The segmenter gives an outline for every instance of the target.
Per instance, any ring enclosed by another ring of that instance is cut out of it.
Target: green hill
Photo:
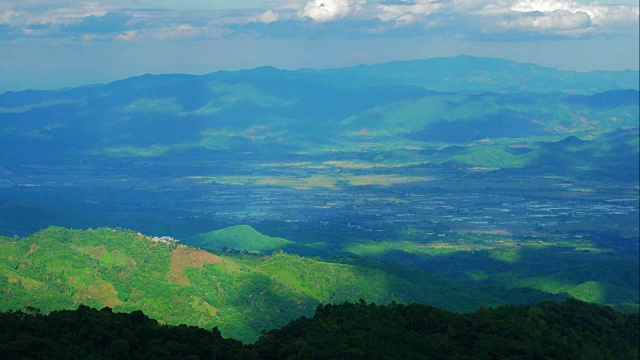
[[[591,245],[583,242],[583,248],[572,249],[567,243],[546,247],[538,243],[470,251],[465,251],[459,240],[452,237],[441,249],[427,247],[411,242],[394,242],[347,244],[347,250],[368,258],[395,262],[453,280],[464,282],[472,285],[527,290],[535,289],[546,293],[567,296],[582,300],[611,306],[621,311],[637,312],[640,304],[638,272],[640,268],[637,252],[624,253],[625,250],[614,251],[594,251],[590,253],[585,250]],[[391,269],[390,265],[385,265],[385,269]]]
[[[517,286],[538,289],[550,293],[565,293],[573,297],[586,301],[604,304],[624,304],[637,311],[640,298],[638,291],[640,287],[637,276],[633,276],[638,272],[638,263],[629,259],[619,259],[597,262],[576,266],[566,270],[538,276],[528,277],[513,283],[512,286]]]
[[[286,246],[296,244],[289,240],[281,238],[268,236],[260,233],[248,225],[238,225],[194,236],[186,239],[186,242],[193,246],[214,250],[232,249],[237,250],[242,250],[251,252],[270,253],[275,250],[284,249]]]
[[[132,231],[120,231],[106,228],[83,231],[52,227],[20,240],[1,243],[0,251],[0,310],[21,309],[29,306],[48,311],[76,308],[81,303],[98,309],[107,306],[117,311],[141,310],[163,323],[196,325],[207,328],[217,326],[224,335],[247,341],[255,340],[261,330],[275,328],[303,315],[311,315],[317,304],[353,301],[362,298],[379,303],[399,302],[428,304],[455,311],[471,311],[480,306],[494,306],[508,302],[533,302],[556,297],[542,293],[530,292],[523,298],[518,291],[498,293],[444,279],[427,273],[398,266],[385,268],[355,263],[339,263],[284,254],[264,255],[213,253],[174,243],[165,243]]]

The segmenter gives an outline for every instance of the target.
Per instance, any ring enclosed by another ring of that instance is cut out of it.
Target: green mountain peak
[[[237,225],[234,226],[194,236],[187,239],[187,243],[197,246],[214,250],[232,249],[253,252],[269,253],[273,251],[282,249],[289,245],[296,243],[286,239],[276,237],[272,237],[262,234],[248,225]]]

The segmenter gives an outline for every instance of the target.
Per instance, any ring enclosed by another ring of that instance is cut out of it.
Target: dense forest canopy
[[[639,323],[638,313],[624,315],[610,308],[569,299],[561,303],[547,302],[526,306],[504,306],[496,308],[480,308],[475,313],[458,314],[423,305],[404,305],[393,303],[387,306],[371,304],[365,302],[318,306],[312,318],[301,317],[280,329],[265,332],[255,344],[245,345],[235,340],[222,338],[217,328],[207,330],[184,325],[176,326],[161,325],[141,312],[115,313],[109,308],[97,310],[82,305],[76,310],[55,311],[45,316],[34,310],[0,313],[0,357],[7,359],[35,358],[46,359],[90,358],[99,359],[412,359],[609,359],[624,360],[638,359]]]

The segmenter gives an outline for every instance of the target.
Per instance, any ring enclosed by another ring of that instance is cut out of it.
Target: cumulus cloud
[[[277,21],[280,19],[280,14],[271,10],[268,10],[263,13],[257,17],[257,21],[263,23],[269,23]]]
[[[519,0],[514,2],[510,9],[516,12],[526,13],[527,12],[539,12],[550,13],[559,10],[575,13],[583,12],[587,14],[594,24],[604,24],[624,20],[634,20],[638,22],[639,7],[626,5],[607,5],[596,2],[588,4],[581,3],[570,0]]]
[[[155,2],[148,0],[114,0],[75,2],[68,0],[6,0],[0,8],[0,24],[5,27],[4,32],[24,36],[64,36],[78,38],[90,34],[103,36],[89,36],[84,39],[131,41],[149,39],[189,39],[226,36],[230,34],[255,34],[261,36],[331,36],[346,31],[352,36],[357,33],[363,36],[418,36],[422,34],[440,32],[460,37],[497,36],[507,37],[518,34],[572,36],[583,34],[621,34],[637,36],[639,12],[637,5],[630,5],[632,0],[615,0],[627,5],[613,5],[592,0],[271,0],[265,2],[268,6],[250,8],[245,4],[232,10],[233,5],[208,5],[203,9],[193,10],[198,0],[185,0],[189,5],[163,0],[160,9],[149,9]],[[311,23],[332,23],[327,26],[315,26]]]
[[[348,0],[311,0],[305,5],[301,11],[301,16],[310,18],[317,22],[327,22],[346,17],[352,10],[353,3]]]
[[[587,4],[569,0],[518,0],[513,3],[510,9],[514,13],[525,14],[526,16],[519,17],[517,21],[503,21],[507,28],[515,27],[532,28],[543,30],[560,30],[581,29],[585,32],[596,33],[615,33],[619,27],[638,27],[638,6],[620,5],[608,5],[595,2]]]

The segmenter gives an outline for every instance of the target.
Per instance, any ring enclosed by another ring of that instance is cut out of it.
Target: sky
[[[268,65],[286,69],[339,67],[402,60],[452,56],[460,54],[502,58],[575,71],[639,69],[639,9],[638,0],[353,0],[115,0],[90,1],[68,0],[0,0],[0,92],[30,89],[51,89],[108,82],[147,73],[177,73],[200,74],[223,70],[245,69]]]

